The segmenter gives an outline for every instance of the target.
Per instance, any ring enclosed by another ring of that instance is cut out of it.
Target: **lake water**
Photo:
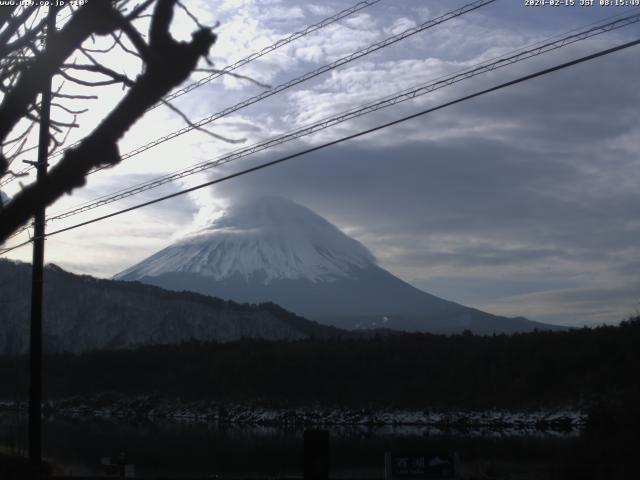
[[[44,454],[58,465],[57,473],[72,475],[103,475],[105,470],[100,463],[105,456],[117,460],[122,453],[134,467],[138,477],[170,477],[187,476],[204,478],[227,477],[275,477],[302,476],[303,429],[280,427],[246,427],[174,421],[129,421],[117,419],[83,418],[57,418],[44,421]],[[494,475],[488,478],[576,478],[595,479],[638,478],[633,442],[621,438],[605,439],[577,431],[457,430],[444,431],[427,427],[412,426],[384,427],[342,426],[328,428],[330,436],[330,470],[332,478],[384,478],[384,452],[459,452],[466,476]],[[5,447],[18,448],[24,444],[25,418],[7,412],[2,415],[0,441]]]

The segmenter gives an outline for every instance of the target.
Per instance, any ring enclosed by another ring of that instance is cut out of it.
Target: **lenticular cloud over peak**
[[[247,279],[258,276],[268,283],[275,279],[305,279],[314,282],[333,281],[337,278],[347,277],[356,269],[361,269],[376,264],[374,257],[366,247],[343,233],[329,222],[305,207],[280,197],[269,196],[257,198],[232,205],[224,213],[202,229],[183,238],[149,258],[119,274],[116,278],[132,278],[153,277],[170,272],[194,273],[220,280],[235,276]]]
[[[202,229],[182,239],[117,275],[118,280],[136,280],[172,290],[186,290],[244,303],[272,302],[309,319],[347,329],[386,328],[410,331],[457,332],[467,329],[480,333],[524,331],[550,327],[523,319],[510,319],[493,315],[439,298],[415,288],[382,268],[367,248],[309,209],[293,202],[279,197],[262,197],[233,205]]]

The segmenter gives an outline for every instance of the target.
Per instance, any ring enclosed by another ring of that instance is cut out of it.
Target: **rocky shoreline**
[[[152,396],[126,398],[105,394],[88,397],[75,397],[46,402],[43,406],[43,415],[55,417],[106,418],[191,421],[224,424],[264,426],[345,426],[349,425],[372,426],[422,426],[459,429],[472,428],[566,431],[582,430],[586,425],[588,418],[585,413],[573,408],[540,409],[524,411],[512,411],[497,409],[479,411],[467,410],[437,411],[429,409],[413,410],[387,408],[381,409],[329,408],[314,406],[290,408],[277,408],[261,406],[256,404],[222,403],[203,401],[190,402],[164,399]],[[26,411],[27,403],[5,401],[0,403],[0,411]]]

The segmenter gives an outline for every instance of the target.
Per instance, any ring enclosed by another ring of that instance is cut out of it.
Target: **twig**
[[[128,48],[120,39],[120,35],[116,36],[117,35],[113,34],[112,35],[116,44],[120,46],[125,52],[135,56],[139,58],[143,57],[137,52]]]
[[[202,68],[198,68],[193,71],[199,72],[212,73],[217,74],[228,75],[235,78],[248,81],[267,90],[272,88],[270,84],[263,83],[250,77],[233,72],[228,71],[224,70],[212,69]]]
[[[75,115],[85,113],[90,109],[74,110],[56,102],[52,102],[51,105],[52,107],[56,107],[61,109],[70,114]]]
[[[177,4],[189,17],[197,26],[198,28],[203,29],[212,29],[209,27],[207,27],[201,24],[195,15],[192,14],[190,10],[186,7],[184,5],[180,0],[177,0]]]
[[[124,74],[120,74],[109,68],[97,63],[89,65],[85,64],[77,64],[64,64],[61,68],[99,73],[109,77],[117,83],[122,83],[128,86],[131,86],[135,83]],[[74,79],[79,82],[85,82],[84,80]],[[87,82],[85,85],[91,86],[91,82]]]
[[[161,102],[168,107],[173,111],[179,115],[188,125],[194,129],[202,132],[214,138],[233,144],[237,144],[245,142],[246,140],[245,138],[239,139],[231,139],[215,133],[208,130],[200,126],[195,125],[183,112],[169,102],[161,98]]]
[[[59,70],[57,73],[65,78],[70,81],[79,85],[90,87],[102,86],[111,85],[119,83],[123,83],[122,80],[113,79],[109,80],[99,81],[88,81],[79,79],[72,76],[67,73],[63,70]]]
[[[131,21],[137,18],[140,18],[140,14],[150,6],[155,0],[146,0],[141,4],[134,8],[125,18],[129,21]]]
[[[73,95],[60,93],[52,93],[53,97],[64,98],[68,99],[81,100],[94,100],[98,99],[98,96],[94,95],[76,95],[78,94]]]

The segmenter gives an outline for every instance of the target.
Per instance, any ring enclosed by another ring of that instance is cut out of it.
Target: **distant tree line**
[[[557,332],[538,332],[511,335],[476,336],[468,332],[462,335],[400,334],[380,333],[365,337],[320,338],[294,342],[247,340],[222,344],[191,342],[175,345],[160,345],[122,351],[99,351],[82,354],[52,354],[45,357],[45,396],[53,398],[109,392],[131,395],[152,394],[171,399],[255,402],[270,405],[291,406],[316,403],[324,406],[434,408],[530,408],[568,404],[601,408],[602,416],[611,411],[637,411],[640,397],[640,316],[617,325]],[[0,359],[0,398],[13,399],[18,391],[26,391],[27,356],[6,356]]]

